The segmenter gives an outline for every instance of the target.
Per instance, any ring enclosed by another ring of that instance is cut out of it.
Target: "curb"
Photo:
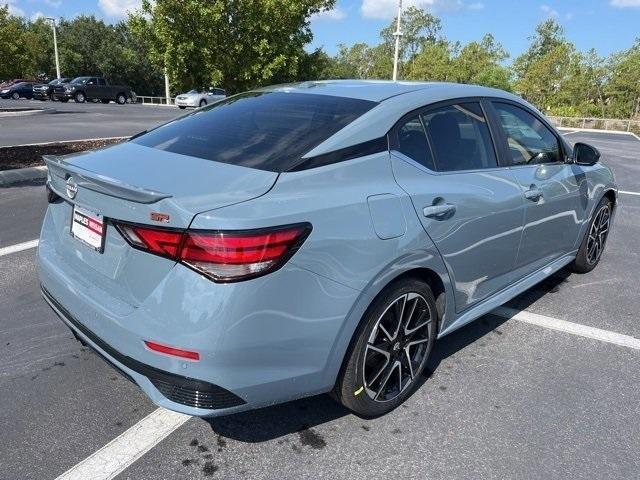
[[[45,114],[49,114],[53,113],[53,109],[33,109],[31,110],[4,111],[0,111],[0,118],[7,118],[16,117],[31,116]]]
[[[124,140],[130,138],[130,136],[118,136],[114,137],[109,137],[95,138],[83,139],[69,140],[55,141],[36,143],[27,144],[11,145],[0,145],[0,149],[12,148],[25,147],[46,146],[62,144],[73,143],[88,142],[101,141],[120,140]]]
[[[566,131],[572,133],[579,133],[583,132],[588,133],[600,133],[605,134],[626,135],[635,137],[636,139],[640,141],[640,136],[632,132],[615,130],[592,129],[582,128],[560,127],[555,128],[560,131]]]
[[[36,167],[32,167],[0,171],[0,188],[8,186],[12,184],[26,181],[39,180],[45,179],[47,176],[47,166],[38,166]]]

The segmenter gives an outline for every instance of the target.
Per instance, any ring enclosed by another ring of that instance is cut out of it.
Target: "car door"
[[[96,99],[100,98],[99,93],[99,88],[97,84],[97,78],[93,77],[86,82],[85,87],[85,92],[87,99]]]
[[[491,130],[496,127],[489,124],[482,102],[476,99],[446,103],[410,114],[401,120],[390,134],[392,166],[397,182],[410,196],[420,221],[442,256],[455,288],[456,311],[460,312],[505,287],[514,279],[513,272],[521,236],[524,204],[521,189],[507,168],[499,165]]]
[[[509,102],[495,100],[491,102],[496,116],[496,121],[501,127],[501,143],[513,174],[521,187],[526,204],[523,235],[518,255],[517,268],[529,273],[574,250],[581,225],[586,215],[586,180],[582,171],[571,164],[565,162],[566,154],[564,144],[552,128],[537,114],[521,105]]]

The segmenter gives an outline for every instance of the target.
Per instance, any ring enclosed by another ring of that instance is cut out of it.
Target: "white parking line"
[[[492,313],[505,318],[512,319],[550,329],[597,340],[633,349],[640,350],[640,339],[630,336],[610,331],[587,326],[538,314],[505,307],[497,307]]]
[[[161,441],[191,418],[190,416],[170,411],[163,408],[158,408],[140,421],[93,454],[58,477],[56,480],[105,480],[114,478]]]
[[[40,240],[36,239],[33,240],[14,245],[0,248],[0,257],[11,254],[37,247]]]
[[[640,192],[635,192],[619,190],[619,193],[622,194],[638,196],[640,196]]]

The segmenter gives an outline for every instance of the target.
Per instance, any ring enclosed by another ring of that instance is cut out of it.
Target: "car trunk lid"
[[[104,149],[58,157],[44,157],[49,170],[49,184],[56,193],[71,202],[92,210],[109,218],[139,223],[154,223],[153,218],[162,218],[161,222],[171,227],[186,228],[198,213],[253,199],[266,193],[276,181],[278,173],[238,166],[182,155],[126,142]],[[78,188],[76,193],[71,199],[67,191],[68,180]],[[163,213],[152,218],[151,213]]]

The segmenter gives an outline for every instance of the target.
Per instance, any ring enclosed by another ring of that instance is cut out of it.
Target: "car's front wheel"
[[[123,105],[126,103],[127,99],[127,97],[122,93],[121,93],[116,96],[116,101],[119,105]]]
[[[11,96],[12,99],[14,100],[18,100],[20,97],[19,93],[15,92],[13,92]]]
[[[409,396],[419,383],[435,341],[437,322],[437,310],[433,294],[427,284],[415,278],[404,278],[394,282],[379,294],[367,311],[357,331],[334,391],[335,395],[343,405],[362,417],[370,418],[385,414],[397,407]]]
[[[613,206],[611,200],[604,196],[594,211],[584,238],[580,246],[575,261],[570,265],[573,271],[579,273],[586,273],[594,269],[599,262],[605,247],[609,232]]]
[[[207,105],[207,101],[203,99],[199,102],[199,107],[202,107]]]
[[[77,103],[84,103],[86,100],[86,98],[83,92],[77,92],[74,97],[74,101]]]

